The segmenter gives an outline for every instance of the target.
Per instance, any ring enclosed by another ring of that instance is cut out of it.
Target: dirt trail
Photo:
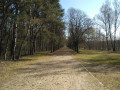
[[[18,69],[17,68],[18,73],[12,79],[5,83],[3,85],[0,90],[106,90],[103,85],[102,85],[91,75],[84,69],[80,62],[80,61],[74,59],[72,56],[70,49],[64,47],[64,48],[61,49],[55,52],[56,53],[47,60],[38,60],[36,63],[27,65],[27,66],[22,67]]]

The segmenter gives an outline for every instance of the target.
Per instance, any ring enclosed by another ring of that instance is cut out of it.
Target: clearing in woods
[[[57,51],[51,56],[45,60],[39,60],[39,59],[34,62],[35,63],[30,63],[26,65],[15,69],[15,70],[13,71],[17,73],[11,77],[10,80],[9,80],[3,84],[2,85],[0,89],[1,90],[107,90],[101,82],[96,78],[83,66],[79,60],[75,60],[73,57],[72,52],[71,50],[65,47]]]

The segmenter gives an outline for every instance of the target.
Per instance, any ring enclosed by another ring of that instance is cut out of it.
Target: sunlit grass
[[[76,55],[76,59],[77,58],[88,61],[89,62],[96,64],[106,64],[111,65],[116,67],[120,67],[120,53],[111,53],[106,51],[102,51],[88,50],[80,50],[79,54]]]
[[[105,86],[111,90],[120,90],[120,53],[115,53],[106,51],[102,51],[88,50],[80,50],[78,54],[75,54],[75,58],[82,61],[81,63],[91,72],[92,72],[94,76],[100,80]]]
[[[105,86],[111,90],[120,90],[120,53],[116,53],[104,51],[87,50],[86,50],[81,50],[80,49],[79,54],[75,54],[75,58],[79,60],[81,60],[81,62],[89,71],[93,73],[93,75],[101,81]]]

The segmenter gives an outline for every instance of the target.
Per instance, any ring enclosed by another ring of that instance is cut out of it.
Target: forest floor
[[[76,54],[75,55],[73,51],[65,47],[58,50],[52,55],[48,53],[49,54],[41,53],[43,54],[38,54],[33,56],[25,57],[22,58],[21,61],[15,62],[3,62],[5,61],[0,62],[0,90],[117,90],[118,86],[116,89],[112,89],[107,86],[106,83],[102,82],[101,78],[100,80],[102,74],[106,74],[105,72],[101,72],[103,68],[100,67],[100,65],[96,64],[97,65],[90,65],[91,63],[88,59],[82,58],[84,55],[83,53]],[[95,72],[91,72],[93,69],[94,68],[98,67],[98,65],[100,69],[101,70],[96,72],[98,73],[96,75]],[[120,75],[118,70],[114,72]],[[83,60],[85,59],[86,61],[84,62]],[[3,64],[5,63],[10,63],[8,64]],[[88,57],[87,54],[86,57]],[[112,75],[113,73],[113,72],[111,73]],[[91,66],[91,71],[90,69]],[[100,74],[99,76],[97,75]],[[89,64],[89,68],[88,66]]]

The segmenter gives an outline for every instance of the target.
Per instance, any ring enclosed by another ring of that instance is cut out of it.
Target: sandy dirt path
[[[95,78],[87,71],[83,67],[80,62],[80,61],[74,59],[72,56],[70,49],[64,47],[64,48],[61,49],[55,52],[56,53],[47,60],[39,60],[34,63],[35,64],[30,64],[26,66],[17,69],[17,71],[18,73],[12,78],[7,82],[3,84],[3,85],[0,90],[106,90],[103,85],[100,84],[96,78]]]

